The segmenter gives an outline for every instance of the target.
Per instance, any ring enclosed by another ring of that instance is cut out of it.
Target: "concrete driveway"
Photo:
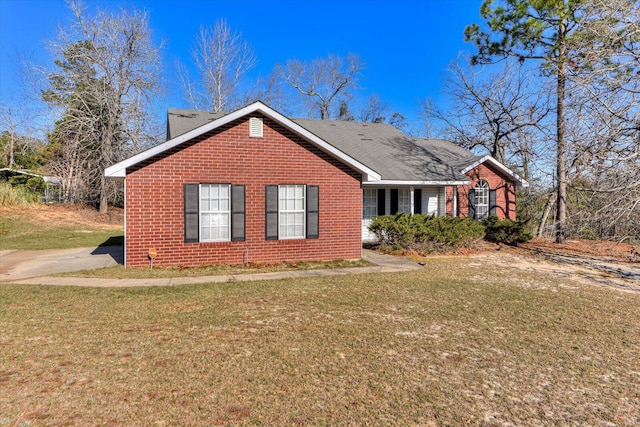
[[[22,279],[59,273],[114,266],[123,262],[123,246],[106,246],[104,247],[44,250],[31,251],[13,250],[0,251],[0,281]]]
[[[58,286],[111,287],[168,286],[199,283],[219,283],[231,281],[246,281],[355,274],[397,272],[423,269],[421,265],[405,258],[382,254],[368,250],[363,250],[363,258],[376,265],[367,267],[311,270],[287,271],[199,277],[154,278],[144,279],[119,279],[56,277],[49,274],[99,268],[116,265],[123,261],[123,250],[121,246],[108,247],[38,251],[0,251],[0,281],[10,281],[15,284],[32,284]]]

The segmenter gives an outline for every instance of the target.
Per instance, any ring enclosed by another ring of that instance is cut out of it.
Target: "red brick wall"
[[[514,183],[505,178],[503,174],[486,162],[466,173],[466,175],[471,181],[471,185],[462,186],[458,186],[457,209],[457,216],[468,217],[468,192],[470,188],[474,188],[479,180],[483,179],[487,181],[491,190],[496,190],[496,215],[502,219],[508,218],[509,219],[516,220],[516,200]],[[452,212],[451,201],[453,197],[453,191],[447,188],[447,212]]]
[[[263,138],[249,138],[248,117],[245,117],[153,158],[126,173],[126,266],[144,266],[149,264],[147,256],[149,248],[156,248],[158,252],[154,265],[175,266],[188,266],[242,263],[247,249],[250,262],[268,262],[305,260],[359,259],[361,255],[361,224],[362,196],[359,174],[323,153],[301,138],[265,117]],[[244,184],[246,188],[246,241],[236,242],[184,243],[184,213],[183,186],[187,183],[217,183]],[[320,198],[319,229],[320,237],[316,239],[284,240],[265,240],[265,188],[266,184],[297,184],[318,185]]]

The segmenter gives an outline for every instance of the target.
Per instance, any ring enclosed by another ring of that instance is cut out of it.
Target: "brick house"
[[[493,158],[477,156],[447,141],[414,139],[387,124],[326,121],[288,118],[258,101],[226,115],[186,110],[168,110],[167,141],[105,169],[108,178],[125,180],[125,266],[147,266],[149,248],[157,249],[156,263],[167,266],[193,266],[210,264],[302,260],[359,259],[362,241],[371,238],[367,226],[376,215],[401,212],[482,217],[492,212],[503,218],[515,218],[515,186],[527,184]]]

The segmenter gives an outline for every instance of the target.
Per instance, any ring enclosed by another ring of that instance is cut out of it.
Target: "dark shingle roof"
[[[167,113],[167,141],[219,118],[225,115],[224,113],[214,113],[195,110],[173,109],[169,109]]]
[[[379,173],[383,180],[404,181],[465,181],[469,179],[461,173],[460,163],[471,164],[477,157],[468,151],[448,141],[417,139],[408,136],[389,124],[339,121],[328,121],[305,119],[292,119],[298,124],[352,157]]]
[[[417,139],[408,136],[389,124],[303,119],[291,119],[294,122],[346,154],[380,174],[383,180],[396,181],[419,181],[424,182],[469,181],[460,170],[480,158],[470,152],[448,141],[432,139]],[[171,139],[219,118],[225,115],[192,110],[180,110],[172,109],[168,111],[167,139]]]

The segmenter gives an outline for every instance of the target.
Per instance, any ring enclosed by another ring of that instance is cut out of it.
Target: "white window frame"
[[[480,180],[476,183],[475,190],[475,215],[477,220],[482,220],[486,218],[489,214],[489,206],[490,190],[488,182],[485,180]]]
[[[231,241],[231,188],[230,184],[200,184],[199,195],[199,242],[224,242]],[[209,230],[209,236],[214,236],[214,230],[218,232],[216,237],[203,238],[205,228]],[[218,197],[211,197],[214,188],[217,189]],[[209,197],[204,198],[205,188],[208,190]],[[205,216],[209,219],[208,226],[205,226]],[[203,209],[203,202],[207,201],[207,209]],[[226,198],[223,194],[223,190],[226,190]]]
[[[306,185],[294,184],[278,185],[278,237],[280,240],[301,239],[306,239]]]
[[[411,213],[411,188],[398,188],[398,212]]]

